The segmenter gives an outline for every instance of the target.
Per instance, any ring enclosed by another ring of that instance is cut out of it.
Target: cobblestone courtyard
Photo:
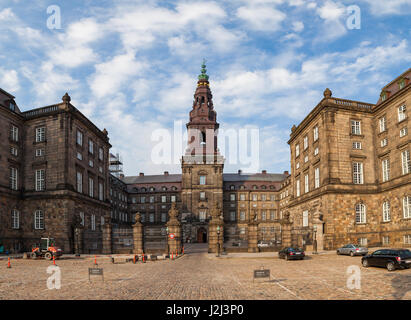
[[[36,261],[19,259],[12,260],[12,269],[6,269],[7,261],[2,260],[2,270],[0,274],[0,299],[167,299],[262,299],[266,300],[291,299],[411,299],[411,269],[389,272],[384,268],[361,268],[360,257],[339,256],[332,254],[309,255],[307,259],[302,261],[287,261],[278,259],[277,253],[273,253],[273,258],[224,257],[219,258],[205,252],[204,247],[192,246],[187,248],[187,255],[172,261],[166,260],[119,264],[112,264],[109,257],[97,257],[99,266],[104,268],[104,283],[99,276],[94,276],[90,283],[88,277],[88,268],[93,266],[94,257],[70,258],[56,260],[61,270],[61,289],[48,290],[47,279],[50,275],[46,271],[51,262],[43,260]],[[360,266],[361,270],[361,289],[347,289],[347,268],[350,264]],[[262,267],[271,271],[271,281],[257,280],[253,282],[253,270]]]

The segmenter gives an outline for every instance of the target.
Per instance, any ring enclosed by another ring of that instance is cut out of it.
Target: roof
[[[223,181],[226,182],[233,182],[254,181],[279,182],[280,182],[287,178],[288,175],[284,174],[267,173],[263,174],[264,173],[249,174],[227,173],[228,174],[223,174]]]
[[[255,181],[278,182],[282,181],[289,176],[285,174],[274,174],[270,173],[262,174],[264,173],[248,174],[228,173],[223,175],[223,182],[234,182]],[[133,176],[127,176],[122,179],[123,182],[127,184],[133,184],[156,183],[164,183],[181,182],[182,178],[182,174],[172,174],[166,175],[155,175]]]
[[[152,183],[181,182],[182,178],[182,174],[172,174],[166,175],[162,174],[164,175],[157,175],[131,176],[127,176],[122,179],[123,182],[127,184],[135,184]]]

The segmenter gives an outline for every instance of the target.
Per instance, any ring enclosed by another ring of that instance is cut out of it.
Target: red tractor
[[[40,245],[37,244],[32,246],[31,258],[35,259],[38,257],[43,257],[46,259],[52,260],[54,255],[55,258],[59,258],[63,253],[61,249],[56,246],[53,238],[41,238],[41,240]]]

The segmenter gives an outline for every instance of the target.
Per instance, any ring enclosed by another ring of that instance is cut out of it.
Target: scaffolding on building
[[[123,164],[121,160],[120,156],[117,152],[116,155],[110,153],[109,164],[109,172],[118,178],[120,178],[121,175],[123,175]]]

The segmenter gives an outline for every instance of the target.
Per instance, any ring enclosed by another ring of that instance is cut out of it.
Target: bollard
[[[136,255],[134,255],[133,260],[134,265],[136,262]]]
[[[172,250],[171,260],[173,260],[173,252]]]
[[[10,257],[8,257],[8,263],[7,268],[11,268],[11,264]]]
[[[56,265],[55,260],[55,256],[53,254],[53,265]]]
[[[145,254],[143,253],[142,259],[143,263],[147,262],[145,260]]]
[[[97,265],[97,262],[96,257],[95,255],[94,264]]]

